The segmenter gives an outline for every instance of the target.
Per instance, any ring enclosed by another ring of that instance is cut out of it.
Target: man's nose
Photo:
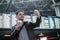
[[[24,15],[20,16],[24,18]]]

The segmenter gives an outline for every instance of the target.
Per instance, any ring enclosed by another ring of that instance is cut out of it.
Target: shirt
[[[29,39],[26,28],[25,27],[24,25],[21,31],[20,31],[18,40],[29,40]]]

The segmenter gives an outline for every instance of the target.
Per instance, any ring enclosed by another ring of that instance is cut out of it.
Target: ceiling
[[[35,9],[38,9],[42,11],[49,11],[53,10],[51,7],[51,5],[54,3],[50,0],[0,0],[0,12],[1,12],[14,11],[18,10],[19,9],[20,9],[31,12]]]

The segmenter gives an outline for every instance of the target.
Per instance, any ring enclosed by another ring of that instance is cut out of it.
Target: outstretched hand
[[[35,9],[34,11],[34,15],[40,18],[40,16],[41,16],[39,11]]]

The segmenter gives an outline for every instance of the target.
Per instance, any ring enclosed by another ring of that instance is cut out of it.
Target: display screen
[[[41,17],[42,23],[41,21],[40,26],[35,28],[36,29],[60,29],[60,18],[51,16],[43,16]]]
[[[10,14],[0,14],[0,28],[10,28]]]
[[[60,18],[51,16],[42,16],[41,18],[41,22],[39,26],[33,29],[60,29]],[[8,14],[2,13],[4,14],[0,14],[0,28],[12,28],[12,25],[13,27],[16,23],[16,21],[17,19],[15,14]],[[24,21],[26,21],[34,23],[36,22],[36,20],[35,16],[33,16],[25,15],[24,18],[25,16]],[[34,19],[34,20],[33,21],[33,19]]]

